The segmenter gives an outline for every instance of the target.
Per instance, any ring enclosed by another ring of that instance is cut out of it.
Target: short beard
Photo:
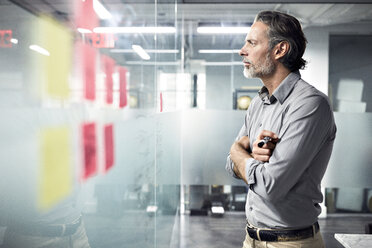
[[[276,67],[275,66],[275,65],[270,57],[270,53],[268,52],[266,55],[264,62],[256,66],[252,64],[251,64],[249,68],[245,67],[243,73],[246,78],[259,78],[272,75],[274,72]]]

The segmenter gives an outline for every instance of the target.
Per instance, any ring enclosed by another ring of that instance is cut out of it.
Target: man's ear
[[[282,41],[276,45],[274,49],[274,57],[277,61],[278,60],[283,57],[288,53],[290,46],[288,42],[286,41]]]

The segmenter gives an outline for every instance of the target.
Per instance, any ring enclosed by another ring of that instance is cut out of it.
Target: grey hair
[[[300,69],[304,69],[307,61],[302,58],[305,51],[306,47],[307,40],[303,32],[300,22],[294,17],[290,15],[275,11],[261,11],[256,17],[254,22],[258,21],[268,25],[269,50],[273,49],[277,44],[283,41],[288,42],[289,46],[289,50],[283,57],[278,60],[291,71],[295,71]]]

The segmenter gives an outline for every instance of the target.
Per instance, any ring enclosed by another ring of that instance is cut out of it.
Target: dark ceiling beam
[[[33,4],[27,1],[21,0],[8,0],[12,3],[29,12],[32,14],[36,15],[34,16],[39,16],[39,10],[32,5]]]
[[[38,9],[35,4],[35,2],[24,0],[8,0],[12,3],[27,11],[36,16],[40,16],[40,14],[45,14],[42,10]],[[68,22],[69,21],[68,14],[60,11],[55,8],[52,4],[45,0],[38,0],[37,4],[45,6],[50,10],[50,15],[51,15],[56,19],[61,21]]]
[[[242,3],[250,4],[254,3],[255,4],[287,4],[291,3],[302,4],[353,4],[372,4],[372,0],[357,0],[353,1],[349,0],[270,0],[266,1],[252,0],[234,0],[230,1],[222,0],[182,0],[182,3],[187,4],[244,4]]]

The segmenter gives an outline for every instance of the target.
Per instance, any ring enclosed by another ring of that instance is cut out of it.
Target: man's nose
[[[244,46],[240,49],[239,54],[241,56],[247,56],[247,52],[245,48],[245,46]]]

